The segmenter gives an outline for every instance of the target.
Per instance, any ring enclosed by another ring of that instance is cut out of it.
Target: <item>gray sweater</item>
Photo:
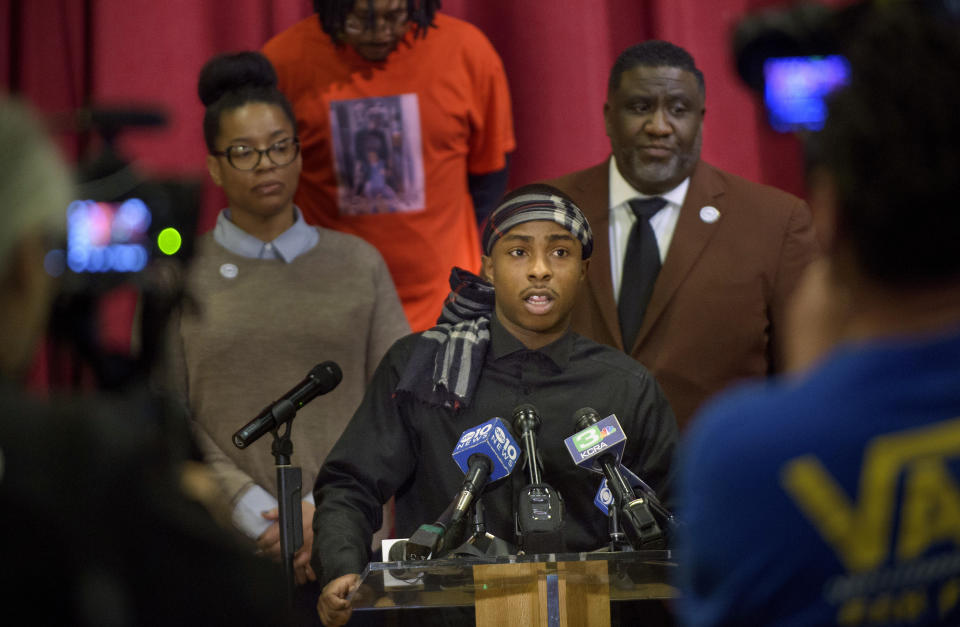
[[[255,483],[276,496],[275,460],[270,450],[273,437],[268,434],[243,451],[232,445],[232,434],[305,377],[314,365],[332,359],[342,368],[343,380],[336,389],[303,407],[292,423],[293,465],[302,467],[305,496],[311,490],[319,467],[354,412],[381,357],[394,341],[410,330],[385,263],[374,248],[357,237],[319,228],[319,244],[287,264],[280,260],[251,259],[235,255],[217,244],[209,233],[199,238],[187,285],[196,306],[187,305],[172,321],[169,357],[174,392],[189,405],[197,440],[226,496],[232,503]]]

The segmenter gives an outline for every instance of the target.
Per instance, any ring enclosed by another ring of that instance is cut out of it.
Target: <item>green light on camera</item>
[[[167,255],[172,255],[178,252],[182,245],[182,238],[179,232],[175,228],[169,227],[162,230],[157,237],[157,243],[160,251]]]

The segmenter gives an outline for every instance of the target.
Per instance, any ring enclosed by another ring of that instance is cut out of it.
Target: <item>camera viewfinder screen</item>
[[[821,130],[827,115],[826,96],[835,89],[845,84],[849,77],[849,65],[845,58],[839,55],[771,58],[764,62],[764,101],[771,126],[779,132],[789,132],[799,130]]]
[[[149,228],[151,221],[151,212],[142,200],[135,198],[117,202],[105,202],[89,200],[78,200],[70,204],[67,211],[67,265],[71,271],[78,273],[91,272],[111,272],[130,273],[142,271],[148,263]]]

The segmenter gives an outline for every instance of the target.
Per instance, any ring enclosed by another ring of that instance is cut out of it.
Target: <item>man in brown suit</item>
[[[588,217],[596,238],[594,260],[573,313],[572,328],[587,337],[626,351],[652,371],[665,391],[682,430],[699,406],[709,397],[738,379],[767,375],[776,369],[780,339],[777,335],[784,304],[800,274],[817,252],[810,212],[802,200],[772,187],[755,184],[700,161],[705,97],[704,79],[688,52],[666,41],[647,41],[623,52],[612,68],[604,114],[607,133],[611,141],[613,157],[598,165],[548,182],[570,195]]]

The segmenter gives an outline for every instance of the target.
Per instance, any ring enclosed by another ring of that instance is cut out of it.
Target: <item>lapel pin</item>
[[[238,274],[238,268],[235,264],[231,263],[225,263],[219,268],[220,273],[224,278],[231,279],[235,278]]]
[[[719,210],[712,206],[706,206],[701,208],[699,214],[701,220],[705,223],[710,224],[715,223],[719,219],[720,215]]]

